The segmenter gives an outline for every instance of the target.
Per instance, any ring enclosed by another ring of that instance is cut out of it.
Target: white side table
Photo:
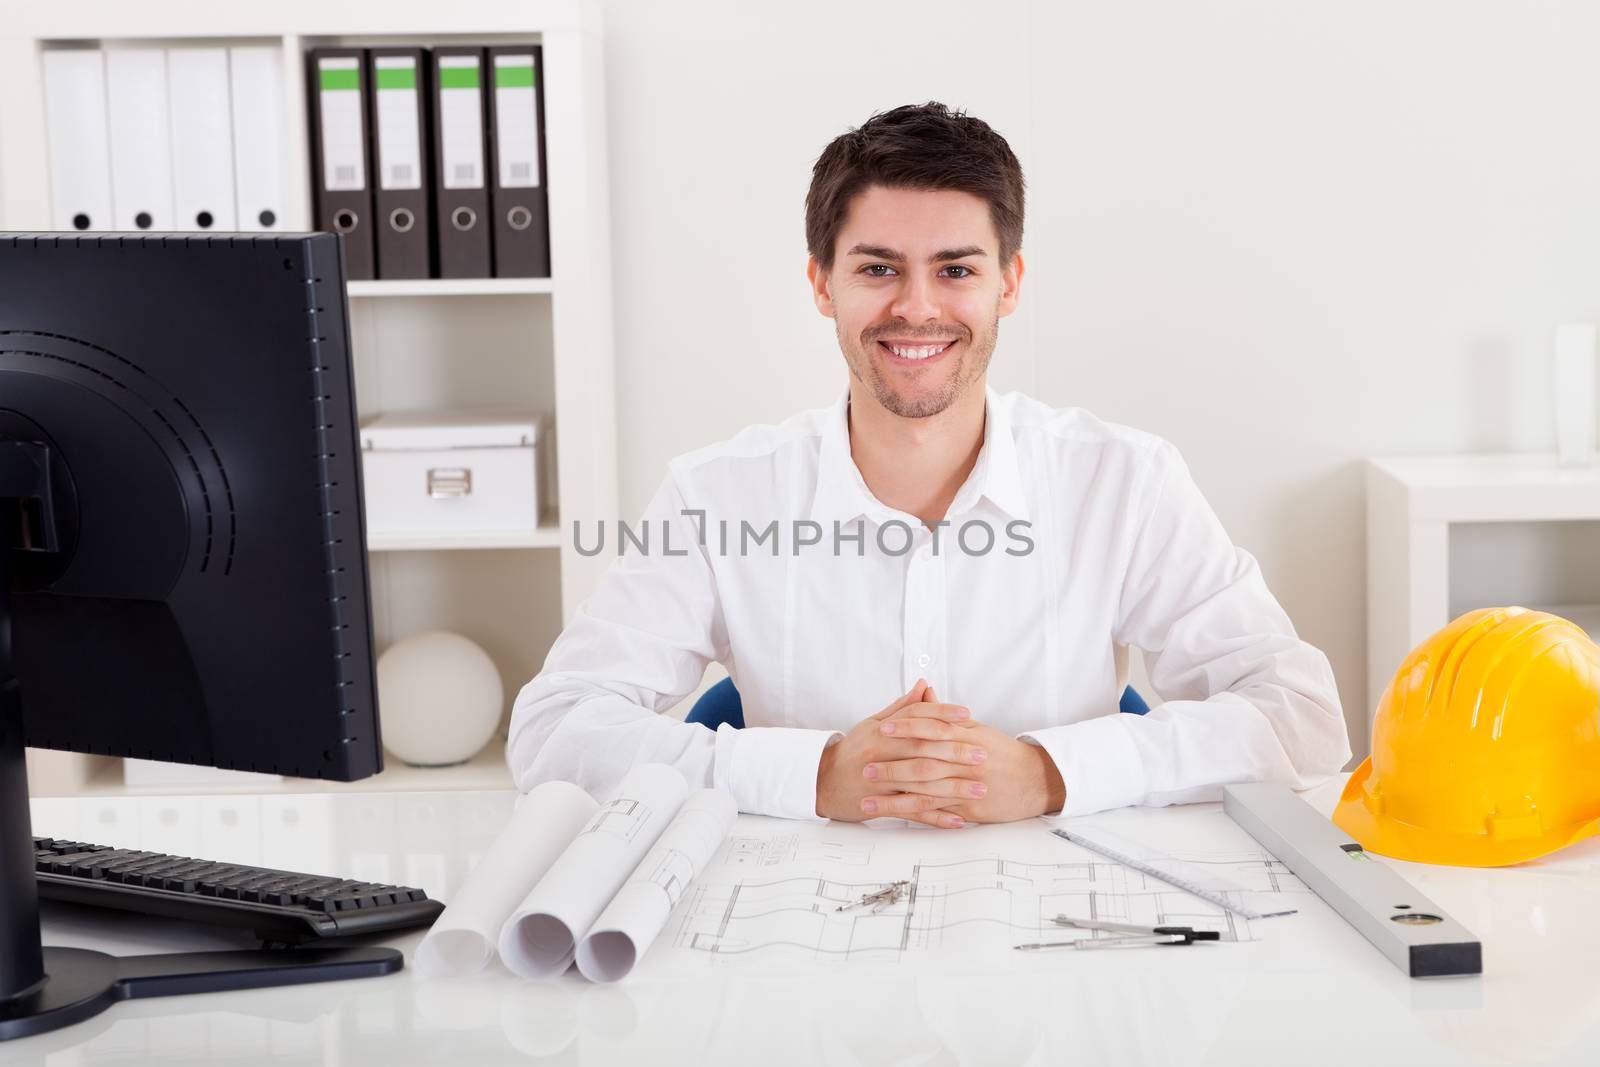
[[[1553,454],[1482,454],[1370,459],[1367,480],[1368,685],[1367,704],[1369,720],[1382,693],[1407,652],[1451,620],[1450,525],[1457,523],[1531,522],[1600,520],[1600,458],[1587,468],[1560,468]],[[1557,611],[1600,638],[1600,605],[1537,605]]]

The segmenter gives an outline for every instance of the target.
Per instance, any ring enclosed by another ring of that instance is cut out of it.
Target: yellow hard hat
[[[1409,654],[1382,697],[1373,725],[1372,754],[1348,781],[1332,820],[1370,851],[1409,861],[1466,866],[1503,866],[1536,858],[1596,833],[1600,814],[1600,648],[1577,625],[1552,614],[1512,607],[1475,610],[1456,619]]]

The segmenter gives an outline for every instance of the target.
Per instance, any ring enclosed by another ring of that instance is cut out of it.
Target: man
[[[695,784],[725,787],[748,813],[849,820],[895,815],[940,827],[1212,798],[1221,783],[1272,779],[1302,787],[1341,768],[1351,751],[1328,660],[1298,638],[1249,554],[1233,547],[1172,445],[1154,436],[986,387],[1000,321],[1019,301],[1024,190],[1021,168],[1005,141],[982,121],[932,104],[897,108],[832,141],[816,163],[805,210],[811,292],[819,312],[833,319],[850,378],[839,402],[674,460],[638,531],[617,546],[623,552],[515,702],[508,757],[520,789],[563,778],[603,795],[638,761],[671,762]],[[747,728],[715,731],[662,715],[695,688],[711,660],[726,665],[742,696]],[[1158,704],[1145,716],[1117,714],[1130,645],[1145,651]]]

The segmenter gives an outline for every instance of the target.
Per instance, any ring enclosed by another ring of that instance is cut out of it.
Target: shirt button
[[[928,654],[924,653],[917,658],[917,665],[922,668],[926,668],[931,662],[931,658]]]

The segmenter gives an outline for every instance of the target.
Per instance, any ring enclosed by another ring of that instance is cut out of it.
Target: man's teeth
[[[916,360],[926,359],[941,352],[954,342],[947,341],[938,344],[909,347],[910,346],[887,345],[895,355],[901,358]]]

